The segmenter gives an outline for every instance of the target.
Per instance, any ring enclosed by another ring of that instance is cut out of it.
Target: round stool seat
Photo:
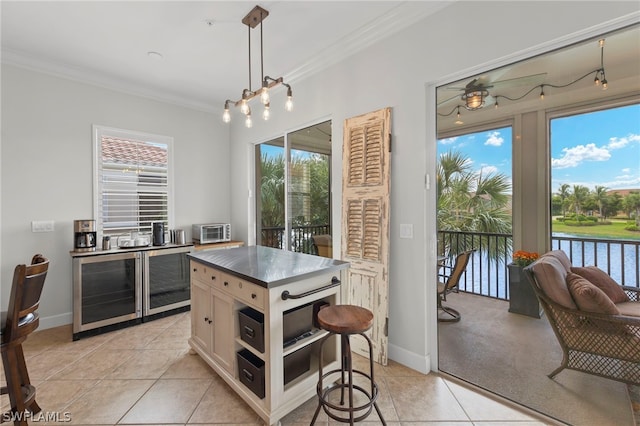
[[[365,332],[373,326],[373,313],[369,310],[360,306],[350,305],[332,305],[320,310],[317,315],[318,323],[322,328],[336,334],[353,334]]]

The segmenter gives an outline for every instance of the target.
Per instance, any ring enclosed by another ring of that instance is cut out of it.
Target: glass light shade
[[[261,98],[261,102],[266,105],[267,104],[270,102],[270,98],[269,91],[267,87],[263,87],[262,90],[260,98]]]
[[[249,111],[249,107],[247,101],[244,99],[243,98],[240,109],[243,114],[247,114]]]
[[[293,107],[292,96],[288,96],[285,105],[285,110],[289,112],[292,111]]]
[[[484,99],[481,92],[474,92],[472,95],[466,98],[466,108],[471,110],[481,108],[484,104]]]
[[[245,125],[247,128],[251,128],[253,124],[252,121],[251,115],[249,114],[246,116]]]
[[[270,117],[270,108],[268,104],[266,104],[262,114],[262,116],[265,121],[269,119]]]
[[[222,119],[224,123],[228,123],[231,121],[231,117],[230,114],[229,109],[225,108]]]

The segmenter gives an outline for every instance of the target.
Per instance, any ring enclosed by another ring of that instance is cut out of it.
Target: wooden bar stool
[[[314,426],[321,407],[329,417],[340,422],[353,424],[363,420],[370,414],[374,407],[383,425],[386,423],[376,402],[378,395],[378,388],[374,378],[374,369],[372,355],[372,342],[365,333],[373,325],[373,313],[369,310],[355,305],[335,305],[321,309],[318,313],[317,320],[321,328],[330,332],[322,341],[320,346],[319,367],[319,380],[317,386],[317,391],[319,402],[311,423]],[[353,370],[350,342],[349,337],[354,334],[359,334],[365,338],[369,346],[369,360],[370,370],[368,374],[358,370]],[[328,338],[334,334],[339,334],[341,338],[341,368],[323,373],[323,347]],[[370,382],[370,391],[359,385],[354,384],[354,374],[364,377]],[[361,405],[354,407],[354,390],[364,395],[367,401]],[[331,375],[340,373],[340,379],[325,389],[323,382]],[[338,390],[341,394],[339,406],[329,400],[331,393]],[[345,389],[348,390],[348,405],[345,407]],[[344,412],[348,417],[341,417]],[[345,382],[345,375],[349,377]]]
[[[7,386],[3,386],[0,390],[0,394],[9,394],[10,410],[1,414],[0,422],[11,421],[17,426],[28,426],[25,410],[29,410],[32,414],[39,413],[41,409],[35,400],[36,390],[30,381],[23,351],[22,344],[26,339],[39,325],[39,316],[37,312],[43,287],[49,266],[49,260],[37,253],[32,259],[31,265],[16,265],[7,311],[2,311],[1,338],[1,344],[0,349]]]

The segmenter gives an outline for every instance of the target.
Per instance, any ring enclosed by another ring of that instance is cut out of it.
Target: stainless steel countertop
[[[191,253],[187,256],[196,261],[203,263],[264,287],[271,288],[297,281],[324,273],[342,270],[348,268],[350,264],[348,262],[316,256],[260,246],[250,246],[227,249]]]

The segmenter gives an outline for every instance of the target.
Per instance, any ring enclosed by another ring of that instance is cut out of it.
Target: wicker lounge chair
[[[561,365],[548,376],[552,378],[565,368],[580,371],[630,384],[640,385],[640,289],[636,287],[620,287],[615,291],[623,290],[627,300],[609,304],[609,300],[601,300],[608,305],[605,311],[611,309],[614,313],[598,313],[600,307],[587,306],[589,301],[584,301],[581,296],[574,293],[575,288],[570,281],[575,277],[573,273],[583,268],[573,268],[564,251],[557,250],[545,254],[533,264],[524,269],[563,350],[563,360]],[[594,290],[590,287],[590,294],[596,294]]]

